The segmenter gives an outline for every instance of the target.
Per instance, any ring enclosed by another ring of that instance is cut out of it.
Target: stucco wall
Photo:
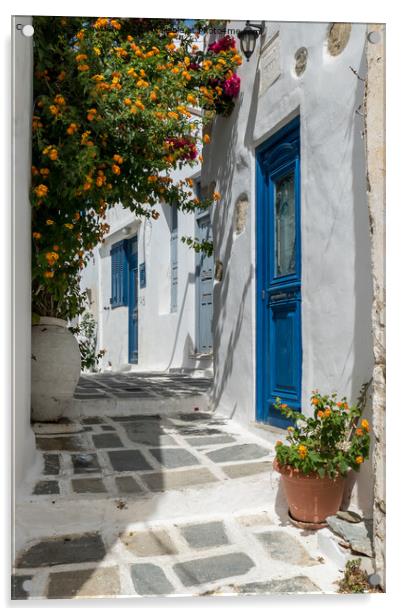
[[[13,382],[13,459],[14,488],[17,492],[28,469],[34,461],[35,451],[34,439],[30,424],[31,346],[31,287],[30,283],[31,265],[31,209],[29,199],[29,192],[31,173],[31,133],[32,111],[32,39],[24,37],[16,28],[16,24],[29,24],[32,20],[28,17],[12,17],[12,50],[13,56],[12,75],[12,166],[13,206]]]
[[[81,288],[90,288],[94,302],[93,313],[97,312],[98,328],[98,348],[107,349],[101,364],[102,368],[116,370],[129,367],[134,370],[211,369],[211,359],[202,359],[194,357],[196,323],[195,318],[195,252],[179,240],[183,236],[194,236],[195,215],[178,212],[178,301],[177,311],[171,312],[170,218],[171,214],[169,205],[160,205],[156,208],[160,214],[159,220],[140,220],[117,204],[108,212],[108,221],[111,227],[105,243],[94,251],[94,259],[83,271]],[[124,306],[111,309],[110,305],[111,287],[111,265],[110,248],[116,241],[132,237],[136,232],[138,239],[138,264],[146,262],[146,288],[138,288],[138,364],[128,365],[128,308]],[[200,171],[194,167],[176,171],[173,177],[178,180],[187,177],[195,177]]]
[[[330,56],[326,43],[330,24],[269,23],[265,37],[260,41],[249,63],[244,62],[238,71],[241,81],[240,97],[230,118],[218,118],[214,121],[211,145],[204,147],[203,185],[216,179],[218,191],[224,196],[214,211],[214,235],[216,258],[223,262],[223,279],[214,286],[214,343],[215,373],[213,403],[215,408],[248,426],[255,417],[255,148],[295,116],[300,114],[301,165],[302,302],[302,393],[303,411],[309,412],[308,403],[312,389],[318,388],[323,393],[337,392],[355,401],[361,386],[371,378],[373,354],[370,330],[370,314],[372,293],[368,215],[366,198],[364,144],[362,139],[363,119],[358,112],[363,99],[363,83],[350,68],[365,77],[365,25],[353,24],[347,46],[339,55]],[[265,45],[278,31],[279,64],[271,66],[274,81],[260,97],[261,72],[259,68],[260,44]],[[370,471],[367,464],[359,479],[358,504],[364,509],[370,510]],[[239,198],[250,201],[245,228],[241,234],[235,232],[236,213],[235,205]],[[299,78],[295,72],[295,53],[301,46],[308,49],[307,68]],[[245,23],[232,22],[228,28],[243,28]]]

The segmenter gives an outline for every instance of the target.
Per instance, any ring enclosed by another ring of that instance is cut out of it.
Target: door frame
[[[195,312],[195,349],[197,354],[201,354],[205,353],[201,349],[201,338],[202,340],[201,331],[201,263],[202,257],[201,253],[196,252],[195,263],[195,299],[196,303]],[[199,221],[200,221],[208,217],[208,228],[212,236],[212,225],[211,214],[209,210],[205,211],[198,211],[195,215],[195,237],[198,238],[199,226]],[[213,315],[213,255],[212,257],[211,290],[212,312]],[[208,354],[213,354],[212,324],[211,322],[211,342],[212,344],[211,349]]]
[[[268,292],[272,295],[277,287],[277,291],[286,293],[287,307],[293,309],[300,324],[297,334],[296,362],[297,366],[296,380],[298,391],[293,400],[288,396],[284,401],[295,410],[300,410],[302,374],[302,346],[301,329],[302,325],[301,304],[301,241],[300,158],[300,117],[297,116],[256,148],[256,207],[255,226],[256,248],[255,252],[256,288],[256,370],[255,374],[256,408],[256,421],[283,428],[288,426],[292,423],[280,414],[270,414],[270,403],[266,409],[270,385],[273,381],[273,363],[267,355],[272,355],[273,341],[272,312],[268,306]],[[295,272],[277,280],[274,274],[274,243],[267,247],[267,242],[274,237],[274,219],[269,209],[273,203],[273,183],[269,178],[279,178],[287,174],[290,169],[294,169],[297,180],[295,184],[295,214],[296,236]],[[283,143],[286,137],[296,139],[297,146],[293,147],[288,143]],[[278,312],[285,309],[285,301],[279,302],[274,307]],[[267,169],[271,159],[275,159],[273,170],[267,177]]]

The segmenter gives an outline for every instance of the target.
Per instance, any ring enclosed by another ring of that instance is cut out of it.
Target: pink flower
[[[237,75],[233,75],[233,76],[226,80],[225,81],[223,85],[224,92],[226,96],[232,97],[234,98],[238,96],[240,89],[240,79]]]
[[[211,51],[215,53],[219,53],[221,51],[227,51],[227,50],[232,48],[236,48],[236,43],[234,37],[228,36],[230,35],[225,35],[225,36],[217,41],[216,41],[208,46],[208,51]]]

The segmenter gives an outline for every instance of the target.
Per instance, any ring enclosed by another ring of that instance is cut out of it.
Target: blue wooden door
[[[138,259],[137,236],[127,240],[126,247],[126,251],[128,267],[128,363],[138,363]]]
[[[211,353],[213,348],[212,333],[213,297],[213,257],[200,252],[196,258],[196,349],[198,353]],[[212,231],[209,213],[196,216],[196,237],[200,240],[212,240]]]
[[[295,410],[301,410],[301,377],[302,355],[301,322],[301,249],[300,226],[300,153],[299,118],[297,118],[257,149],[257,296],[256,300],[257,324],[257,371],[257,420],[283,427],[289,423],[274,406],[277,396]]]

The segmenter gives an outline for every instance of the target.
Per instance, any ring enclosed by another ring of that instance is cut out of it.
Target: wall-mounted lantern
[[[240,45],[242,53],[244,54],[248,62],[250,58],[254,52],[256,44],[257,38],[262,35],[265,29],[265,22],[261,22],[261,24],[257,24],[251,23],[247,19],[245,26],[245,28],[238,33],[238,37],[240,41]]]

